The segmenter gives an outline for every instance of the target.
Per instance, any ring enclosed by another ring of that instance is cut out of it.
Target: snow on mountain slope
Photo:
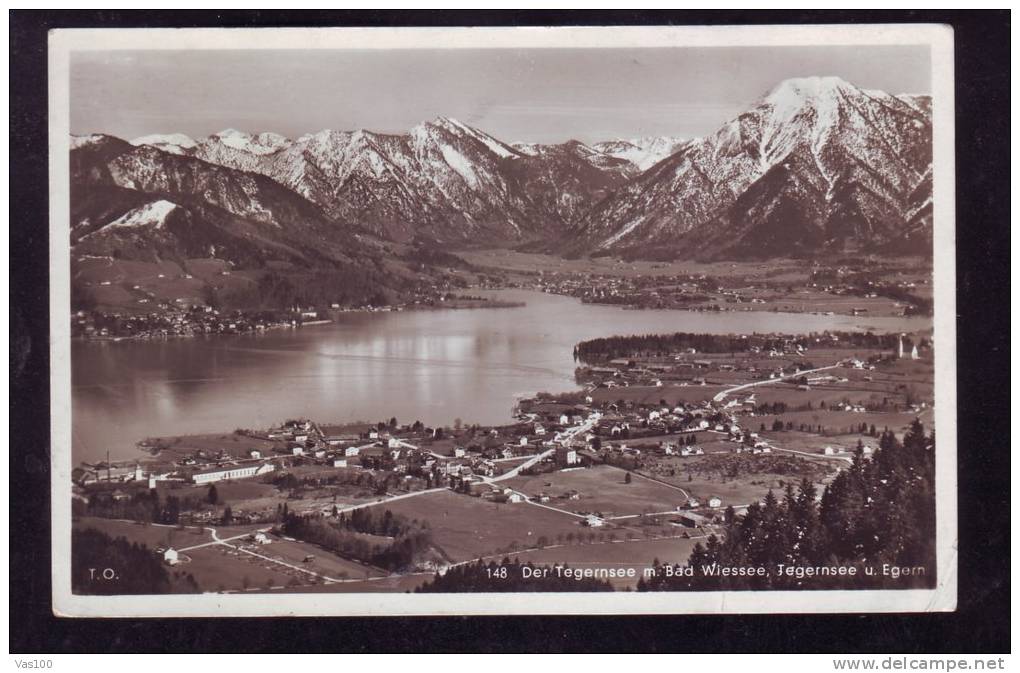
[[[547,240],[565,231],[595,204],[607,196],[615,188],[625,183],[637,170],[630,162],[599,153],[586,144],[573,140],[561,144],[526,146],[521,156],[509,163],[508,170],[516,183],[531,202],[545,223],[541,233]]]
[[[444,117],[439,117],[436,122],[455,132],[462,132],[484,144],[491,151],[502,158],[513,157],[517,154],[512,147],[479,130],[462,123],[455,119]]]
[[[646,137],[602,142],[593,144],[592,148],[603,154],[628,161],[636,166],[639,171],[645,171],[660,161],[673,154],[690,140],[685,138],[665,136],[661,137]]]
[[[746,112],[724,124],[716,133],[688,144],[623,187],[584,216],[574,232],[576,249],[681,251],[685,254],[767,254],[823,245],[879,245],[900,235],[907,219],[909,196],[922,181],[931,161],[931,125],[923,107],[881,92],[863,91],[834,76],[789,79],[776,86]]]
[[[441,117],[418,125],[403,135],[381,134],[362,130],[350,132],[329,130],[303,136],[272,153],[256,154],[237,148],[236,134],[228,134],[229,143],[216,136],[200,144],[194,155],[206,161],[266,175],[323,207],[330,215],[342,220],[357,221],[373,232],[398,240],[410,240],[420,236],[447,241],[481,237],[498,241],[518,240],[545,219],[515,182],[511,165],[522,155],[508,145],[457,120]]]
[[[197,143],[190,137],[184,134],[178,133],[170,134],[154,134],[136,138],[129,143],[136,146],[148,145],[164,151],[176,154],[187,154],[197,146]]]
[[[138,139],[171,153],[192,156],[217,165],[267,176],[322,207],[330,216],[342,221],[355,221],[379,235],[399,241],[424,237],[439,241],[490,240],[495,243],[548,238],[559,235],[612,188],[641,171],[635,164],[575,141],[556,145],[537,145],[524,152],[454,118],[438,117],[398,135],[364,131],[324,131],[306,134],[293,141],[272,133],[252,134],[229,128],[190,145],[184,140],[162,135]]]
[[[258,266],[271,259],[305,265],[345,263],[357,268],[375,243],[367,243],[356,223],[342,222],[327,216],[322,210],[293,191],[264,176],[212,164],[194,157],[165,152],[148,145],[136,147],[112,137],[71,152],[71,200],[72,242],[81,254],[120,254],[126,259],[153,259],[170,257],[207,256],[213,248],[219,258]]]
[[[539,156],[568,144],[572,144],[577,155],[593,165],[607,169],[621,172],[629,176],[637,175],[677,151],[688,141],[684,139],[673,137],[647,137],[624,140],[617,140],[597,142],[589,145],[575,141],[561,144],[515,143],[511,146],[519,153],[528,156]]]
[[[901,94],[895,97],[930,118],[931,114],[931,109],[932,103],[931,96],[926,94]]]
[[[765,253],[773,249],[827,246],[878,246],[909,233],[912,242],[923,241],[930,226],[931,97],[862,90],[837,77],[803,77],[780,82],[745,111],[704,138],[646,137],[587,144],[573,140],[559,144],[507,143],[455,119],[440,116],[400,134],[325,130],[291,140],[274,133],[254,134],[228,129],[197,141],[177,133],[132,140],[135,150],[119,139],[100,135],[72,138],[72,173],[122,189],[195,196],[239,217],[283,229],[300,225],[301,215],[280,205],[314,204],[336,231],[359,229],[396,241],[540,245],[553,252],[613,252],[704,255]],[[106,222],[139,204],[117,198],[118,208],[90,205]],[[172,156],[201,162],[170,164],[160,157]]]
[[[256,155],[271,154],[285,147],[289,142],[285,137],[275,133],[265,132],[258,135],[254,135],[232,129],[226,129],[215,134],[211,137],[231,148]]]
[[[109,137],[101,134],[75,135],[73,133],[70,138],[70,149],[74,150],[101,142],[104,138]]]
[[[538,143],[527,143],[517,142],[512,144],[512,146],[518,153],[529,156],[538,156],[546,146]]]
[[[117,219],[104,226],[102,229],[124,227],[128,228],[139,227],[163,228],[167,219],[173,210],[177,208],[177,204],[161,199],[134,209]]]

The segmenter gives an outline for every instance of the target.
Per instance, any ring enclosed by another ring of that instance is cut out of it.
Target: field
[[[377,577],[387,575],[384,571],[359,562],[342,558],[331,552],[308,543],[284,540],[275,536],[269,536],[273,540],[270,544],[251,547],[251,551],[298,566],[330,578],[337,579]],[[304,563],[304,559],[311,554],[315,559]]]
[[[611,403],[620,400],[629,401],[639,404],[658,404],[660,400],[665,399],[670,406],[675,406],[678,402],[695,403],[711,399],[725,387],[721,386],[700,385],[680,386],[665,386],[638,386],[607,388],[598,388],[589,393],[595,403]]]
[[[455,447],[463,443],[451,438],[446,439],[434,440],[422,443],[422,447],[438,455],[445,456],[453,456]]]
[[[73,522],[73,527],[78,530],[84,530],[90,528],[98,530],[113,538],[124,537],[130,541],[146,545],[150,550],[154,550],[158,547],[177,546],[187,546],[204,542],[208,540],[208,533],[200,528],[196,527],[188,527],[181,529],[171,526],[165,526],[153,524],[146,524],[93,517],[83,517]]]
[[[248,457],[250,449],[259,450],[263,456],[271,456],[275,449],[285,445],[270,440],[232,433],[227,434],[204,434],[173,436],[154,438],[148,440],[149,445],[159,449],[164,460],[175,460],[201,450],[210,455],[215,455],[222,451],[233,457]]]
[[[277,505],[287,501],[286,495],[281,493],[275,486],[262,482],[258,477],[240,480],[218,481],[215,485],[219,503],[214,507],[220,514],[226,506],[230,506],[235,513],[248,512],[275,512]],[[158,481],[156,489],[162,499],[173,496],[183,501],[189,501],[194,505],[205,507],[211,485],[192,485],[187,483]]]
[[[549,505],[573,511],[600,512],[606,516],[614,516],[640,514],[647,511],[658,512],[675,509],[687,502],[687,491],[640,478],[633,478],[630,484],[624,483],[626,472],[614,467],[604,465],[591,468],[542,474],[534,477],[516,477],[506,482],[513,488],[532,496],[542,491],[550,496]],[[556,496],[572,490],[580,493],[577,500],[560,499]]]
[[[170,571],[192,574],[202,591],[244,590],[246,586],[286,586],[293,581],[308,582],[311,576],[295,577],[300,574],[272,564],[222,546],[209,546],[181,553],[181,563]],[[211,539],[207,531],[196,527],[178,528],[151,524],[147,525],[99,518],[83,518],[73,523],[76,529],[98,529],[113,538],[124,537],[130,541],[145,545],[153,552],[160,547],[182,548],[207,542]],[[223,529],[220,536],[227,537],[238,533],[228,529]]]
[[[206,284],[230,291],[250,285],[261,272],[255,271],[234,271],[225,261],[212,259],[190,259],[181,264],[169,261],[151,262],[120,260],[109,258],[86,257],[74,261],[72,270],[73,278],[82,283],[94,297],[100,309],[145,313],[155,310],[160,302],[172,303],[179,299],[188,304],[204,302]]]
[[[718,496],[722,501],[722,506],[743,506],[761,500],[770,489],[779,490],[787,483],[798,484],[804,476],[814,483],[822,483],[837,466],[834,460],[814,460],[779,453],[752,455],[746,454],[728,454],[682,457],[657,456],[641,468],[641,472],[669,482],[689,491],[704,503],[709,496]]]
[[[232,481],[222,481],[216,483],[216,490],[220,501],[224,504],[231,505],[236,508],[238,504],[244,504],[246,510],[258,510],[271,501],[275,507],[275,501],[283,500],[274,486],[251,479]],[[208,492],[209,485],[198,485],[194,490],[204,494]],[[260,503],[263,499],[267,503]]]
[[[856,434],[857,427],[862,423],[868,426],[874,425],[879,433],[887,427],[899,435],[918,415],[906,412],[866,412],[860,413],[844,411],[813,411],[788,412],[780,415],[743,416],[740,420],[742,427],[754,431],[759,431],[762,424],[770,433],[774,421],[778,419],[785,423],[793,423],[794,429],[799,429],[802,424],[806,426],[822,426],[825,431],[825,436],[816,442],[823,445],[829,435],[842,434]],[[775,438],[781,443],[782,432],[775,435]]]
[[[794,260],[770,260],[767,265],[759,262],[702,262],[688,261],[664,262],[635,260],[625,261],[610,257],[571,259],[537,253],[526,253],[503,249],[457,251],[457,255],[469,263],[479,266],[526,273],[532,272],[585,273],[624,277],[642,277],[662,275],[693,274],[719,277],[768,276],[778,278],[784,282],[807,281],[809,276],[802,262]]]
[[[550,255],[496,249],[458,251],[458,256],[486,271],[498,271],[523,282],[541,281],[555,286],[557,280],[584,277],[599,277],[642,280],[653,279],[658,276],[704,276],[718,279],[724,288],[737,293],[741,300],[713,291],[701,306],[733,311],[781,311],[811,313],[865,314],[871,316],[897,316],[903,314],[903,304],[887,297],[858,294],[835,294],[813,284],[811,274],[813,269],[800,260],[776,259],[765,262],[701,262],[689,260],[666,262],[627,260],[605,257],[565,259]],[[930,295],[931,271],[927,260],[905,257],[866,265],[873,280],[891,282],[915,281],[916,286],[912,291],[922,297]],[[671,281],[660,287],[673,288],[677,284]]]
[[[307,584],[313,580],[312,576],[264,560],[224,546],[215,545],[181,553],[183,563],[176,567],[179,571],[192,574],[202,591],[243,591],[250,588],[290,587],[299,584]]]
[[[525,503],[509,504],[497,504],[478,498],[446,491],[441,491],[393,502],[384,507],[409,518],[428,522],[432,530],[434,543],[444,551],[449,558],[456,562],[498,553],[515,543],[522,547],[534,546],[541,536],[553,541],[559,534],[576,533],[582,529],[579,518]]]
[[[123,260],[109,258],[88,257],[74,261],[73,276],[89,283],[100,285],[105,282],[111,284],[131,281],[137,283],[158,281],[185,275],[184,271],[177,263],[170,261],[164,261],[159,263]]]
[[[210,545],[188,550],[195,545],[205,545],[213,540],[208,530],[197,527],[179,528],[152,524],[148,525],[98,518],[82,518],[74,523],[76,529],[95,528],[114,538],[121,537],[145,545],[154,552],[159,547],[173,547],[179,549],[181,562],[173,571],[193,574],[202,591],[241,591],[256,588],[291,587],[297,584],[321,583],[325,577],[333,579],[359,579],[378,578],[386,575],[385,571],[351,560],[345,559],[309,543],[286,540],[270,534],[271,544],[255,545],[246,539],[230,540],[228,545]],[[216,526],[218,535],[222,540],[251,533],[257,526]],[[234,548],[239,546],[267,558],[261,558]],[[368,540],[383,543],[386,539],[361,535]],[[305,572],[276,562],[272,559],[309,571]],[[305,562],[307,556],[314,556],[313,560]],[[318,579],[311,572],[323,577]]]
[[[855,448],[859,439],[864,445],[873,447],[877,446],[878,440],[872,437],[857,435],[847,435],[839,437],[820,437],[815,434],[792,430],[794,431],[772,432],[763,433],[762,437],[775,447],[799,452],[824,455],[824,448],[829,447],[849,453]]]
[[[765,303],[750,304],[742,303],[738,305],[741,310],[800,312],[851,314],[854,310],[867,312],[869,316],[893,316],[902,315],[903,311],[902,305],[887,297],[841,296],[810,288],[803,288],[791,293],[765,288],[739,288],[741,296],[744,300],[759,299]],[[715,301],[709,303],[733,309],[735,304]]]

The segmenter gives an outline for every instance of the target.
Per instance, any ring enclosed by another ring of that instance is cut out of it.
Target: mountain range
[[[76,250],[86,254],[117,254],[129,257],[215,256],[251,266],[278,259],[310,265],[363,264],[365,258],[386,255],[390,245],[512,246],[563,254],[620,254],[639,257],[739,258],[811,253],[828,249],[929,253],[931,242],[931,104],[930,97],[863,90],[833,76],[787,79],[712,134],[702,138],[653,137],[586,143],[537,144],[508,142],[446,116],[422,123],[403,134],[326,130],[292,139],[273,133],[251,134],[229,129],[198,140],[178,133],[123,140],[104,134],[71,137],[71,236]]]

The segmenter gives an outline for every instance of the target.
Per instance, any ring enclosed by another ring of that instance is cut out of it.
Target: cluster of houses
[[[664,434],[685,434],[708,430],[721,423],[729,422],[729,417],[726,411],[707,401],[697,405],[655,406],[620,411],[615,403],[608,405],[609,411],[601,418],[598,428],[598,434],[612,440]]]
[[[839,454],[844,454],[849,453],[847,449],[843,447],[826,446],[823,451],[823,455],[832,456]],[[874,451],[874,447],[867,445],[862,445],[862,451],[864,455],[868,456],[872,455]]]
[[[690,359],[696,349],[690,348],[687,353],[675,355],[663,361],[637,361],[627,358],[614,358],[604,365],[587,367],[580,372],[581,379],[597,388],[623,388],[635,386],[648,386],[663,387],[667,384],[678,386],[703,386],[716,381],[709,381],[709,375],[714,372],[725,376],[732,372],[744,372],[751,380],[770,380],[800,373],[802,367],[795,363],[784,366],[778,365],[766,367],[756,360],[741,362],[719,362],[704,358]],[[803,358],[808,351],[802,344],[790,341],[787,345],[765,351],[756,346],[749,349],[751,355],[773,358]]]
[[[77,311],[72,316],[72,336],[91,338],[107,338],[128,337],[141,338],[182,337],[215,334],[235,334],[262,331],[278,327],[292,326],[295,322],[294,318],[270,320],[261,315],[257,317],[238,311],[223,313],[209,306],[201,305],[199,299],[183,297],[170,302],[161,302],[156,307],[161,310],[138,314],[113,312]],[[146,304],[151,300],[143,296],[138,302]]]
[[[699,310],[727,310],[712,302],[713,294],[720,293],[718,298],[727,303],[742,303],[741,296],[734,291],[724,291],[715,280],[704,275],[680,274],[668,276],[623,277],[614,275],[576,274],[561,274],[554,272],[549,274],[541,274],[531,286],[546,292],[573,296],[585,303],[624,305],[652,308],[683,308]],[[762,303],[761,299],[752,303]]]
[[[714,431],[733,444],[734,453],[770,454],[771,448],[753,432],[742,430],[736,420],[737,412],[755,413],[755,397],[752,393],[742,398],[732,397],[724,402],[679,403],[675,405],[628,405],[622,411],[616,403],[603,404],[598,410],[589,395],[582,404],[528,399],[514,426],[472,429],[471,434],[415,425],[333,426],[302,419],[289,421],[264,433],[243,433],[274,442],[270,450],[252,448],[240,453],[198,451],[170,465],[146,463],[144,469],[139,465],[95,469],[86,475],[94,480],[148,481],[151,489],[159,480],[176,480],[200,485],[258,477],[298,465],[389,471],[411,479],[414,474],[434,484],[448,484],[451,488],[499,502],[517,503],[523,496],[490,481],[523,460],[543,454],[542,459],[529,462],[527,470],[532,473],[585,468],[608,460],[611,453],[640,455],[641,449],[628,447],[625,440],[666,435],[677,437],[657,444],[660,455],[684,457],[704,455],[704,448],[694,445],[695,432]],[[534,496],[540,500],[549,496],[543,493]]]
[[[289,420],[280,426],[251,436],[274,441],[275,447],[269,456],[259,449],[249,449],[243,454],[196,452],[171,465],[147,463],[144,471],[140,465],[94,469],[84,478],[94,480],[147,481],[178,480],[200,485],[262,476],[293,464],[311,464],[325,467],[386,470],[405,474],[424,471],[451,480],[489,479],[501,472],[501,461],[511,461],[552,451],[535,469],[539,471],[585,467],[601,462],[600,450],[639,453],[618,440],[602,448],[600,439],[619,440],[662,434],[684,434],[713,429],[726,433],[738,445],[748,444],[746,436],[733,419],[732,411],[754,410],[753,394],[742,400],[732,399],[723,404],[706,401],[696,404],[642,408],[620,411],[615,404],[607,404],[605,413],[594,409],[590,395],[583,404],[535,401],[519,416],[520,424],[503,428],[491,428],[467,438],[453,436],[454,446],[438,454],[429,447],[442,437],[443,429],[415,426],[323,426],[309,420]],[[703,455],[704,449],[682,442],[663,442],[660,448],[665,455],[690,456]],[[767,453],[768,447],[754,440],[746,450]]]
[[[265,433],[252,436],[273,441],[275,447],[267,456],[261,449],[249,449],[231,454],[223,450],[214,454],[201,449],[171,464],[146,463],[119,467],[103,466],[81,475],[95,481],[106,479],[127,482],[148,480],[151,489],[156,481],[171,480],[203,485],[262,476],[286,467],[309,465],[333,468],[386,470],[405,475],[427,473],[455,484],[492,478],[504,471],[501,463],[531,457],[546,451],[551,453],[542,464],[549,469],[579,467],[585,460],[579,451],[586,444],[573,441],[573,435],[562,427],[572,422],[583,423],[587,416],[561,414],[556,419],[505,428],[494,428],[472,436],[463,446],[456,437],[452,451],[445,447],[442,455],[432,450],[432,441],[441,438],[442,429],[411,426],[321,426],[309,420],[291,420]]]

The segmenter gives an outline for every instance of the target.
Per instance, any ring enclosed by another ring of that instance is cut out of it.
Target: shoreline
[[[290,329],[318,326],[337,323],[337,319],[321,319],[292,324],[283,323],[268,325],[260,329],[229,332],[199,332],[188,334],[165,334],[155,335],[145,334],[93,336],[79,335],[70,337],[71,342],[110,342],[186,338],[257,335],[271,330]],[[336,315],[425,311],[522,308],[527,306],[527,302],[519,301],[493,300],[472,300],[472,302],[458,305],[454,300],[445,305],[433,306],[399,305],[374,308],[339,309],[333,310]]]

